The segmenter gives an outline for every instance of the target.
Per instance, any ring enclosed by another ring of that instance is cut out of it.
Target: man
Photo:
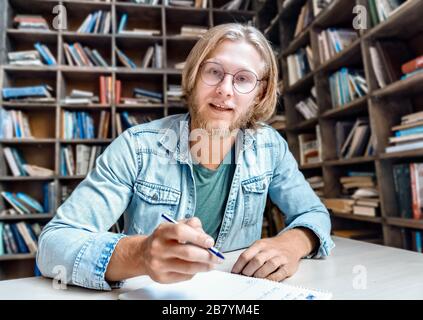
[[[168,283],[191,279],[196,273],[210,270],[221,260],[206,249],[214,245],[223,252],[248,247],[233,266],[232,272],[279,281],[294,274],[301,258],[327,256],[334,245],[330,237],[330,222],[327,211],[301,174],[285,140],[272,128],[261,123],[274,113],[277,96],[277,67],[271,48],[258,29],[237,24],[225,24],[213,28],[197,42],[187,59],[182,78],[183,89],[189,106],[189,114],[172,116],[128,129],[111,144],[98,159],[95,168],[57,211],[55,218],[45,227],[40,237],[37,261],[42,274],[49,277],[55,277],[55,266],[64,266],[66,282],[90,288],[108,290],[121,284],[121,280],[140,275],[148,275],[157,282]],[[267,194],[283,212],[288,226],[278,236],[260,240],[263,215]],[[106,231],[125,213],[125,233],[120,235]],[[163,213],[172,216],[179,224],[165,223],[161,217]]]

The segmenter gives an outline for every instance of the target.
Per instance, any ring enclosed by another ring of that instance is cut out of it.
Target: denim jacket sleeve
[[[107,232],[125,210],[132,196],[134,183],[139,165],[137,159],[135,141],[128,130],[127,130],[110,144],[96,162],[96,166],[78,186],[71,195],[58,209],[54,218],[45,226],[39,240],[39,249],[37,255],[37,264],[42,274],[47,277],[60,277],[64,282],[88,288],[103,290],[110,290],[114,285],[118,286],[122,283],[109,284],[105,279],[105,272],[112,254],[117,243],[125,235]]]
[[[297,162],[289,150],[286,142],[280,135],[275,132],[278,155],[275,165],[273,178],[269,188],[269,195],[272,200],[286,216],[286,222],[287,226],[282,232],[298,227],[304,227],[313,231],[320,240],[320,245],[317,251],[306,257],[313,257],[317,258],[329,255],[331,249],[335,246],[330,236],[331,224],[328,211],[314,192],[298,168]]]

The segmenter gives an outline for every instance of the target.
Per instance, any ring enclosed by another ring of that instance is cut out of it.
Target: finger
[[[213,269],[213,265],[209,263],[189,262],[183,260],[177,259],[173,259],[168,262],[170,262],[169,267],[169,272],[174,272],[187,275],[195,275],[196,273],[203,272],[211,271]]]
[[[188,242],[204,248],[209,248],[213,246],[214,242],[213,238],[212,238],[203,232],[201,232],[190,226],[184,223],[180,223],[176,224],[170,224],[161,230],[164,238],[175,240],[181,243],[186,243]]]
[[[241,271],[241,274],[248,276],[252,276],[255,272],[263,266],[268,260],[272,258],[271,252],[267,251],[263,251],[265,252],[260,252],[253,257],[244,267]]]
[[[266,278],[273,281],[281,281],[289,277],[290,275],[285,266],[280,266],[277,270],[268,276]]]
[[[213,254],[209,250],[194,245],[188,244],[173,246],[172,249],[167,251],[166,256],[173,257],[186,261],[193,262],[213,263],[214,264],[218,263],[222,263],[222,259],[220,259]]]
[[[182,221],[186,224],[196,229],[200,229],[203,230],[202,228],[202,224],[200,219],[196,217],[192,217],[192,218],[184,220]]]
[[[234,273],[240,273],[251,259],[261,250],[261,246],[258,241],[249,248],[242,253],[237,260],[233,267],[231,272]]]
[[[258,269],[256,271],[253,275],[254,277],[259,278],[265,278],[276,271],[278,268],[286,263],[286,259],[282,259],[282,258],[277,256],[269,259]]]

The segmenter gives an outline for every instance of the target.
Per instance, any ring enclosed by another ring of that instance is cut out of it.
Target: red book
[[[106,83],[105,76],[100,76],[100,103],[103,104],[107,104],[106,97]]]
[[[115,83],[115,104],[119,104],[120,103],[121,95],[121,80],[116,80]]]
[[[406,63],[402,65],[402,69],[401,67],[403,73],[406,74],[413,72],[421,68],[423,68],[423,55]]]

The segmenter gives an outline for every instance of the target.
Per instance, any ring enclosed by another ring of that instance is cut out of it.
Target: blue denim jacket
[[[55,216],[46,226],[40,236],[37,263],[42,275],[49,277],[61,276],[66,283],[102,290],[109,290],[116,285],[105,281],[105,272],[114,249],[119,240],[126,235],[142,234],[149,235],[162,221],[161,214],[166,213],[177,219],[189,218],[194,215],[196,197],[192,168],[192,160],[189,148],[189,114],[171,116],[130,128],[113,141],[96,162],[96,166],[78,186],[67,200],[59,207]],[[320,238],[320,247],[312,256],[317,257],[326,256],[334,246],[330,236],[331,225],[328,212],[299,170],[285,140],[271,127],[264,125],[254,132],[247,130],[238,135],[236,142],[236,167],[220,231],[215,246],[223,252],[247,247],[261,237],[263,216],[267,194],[285,215],[287,227],[281,232],[300,226],[310,228]],[[107,232],[123,213],[125,217],[125,229],[123,235]]]

